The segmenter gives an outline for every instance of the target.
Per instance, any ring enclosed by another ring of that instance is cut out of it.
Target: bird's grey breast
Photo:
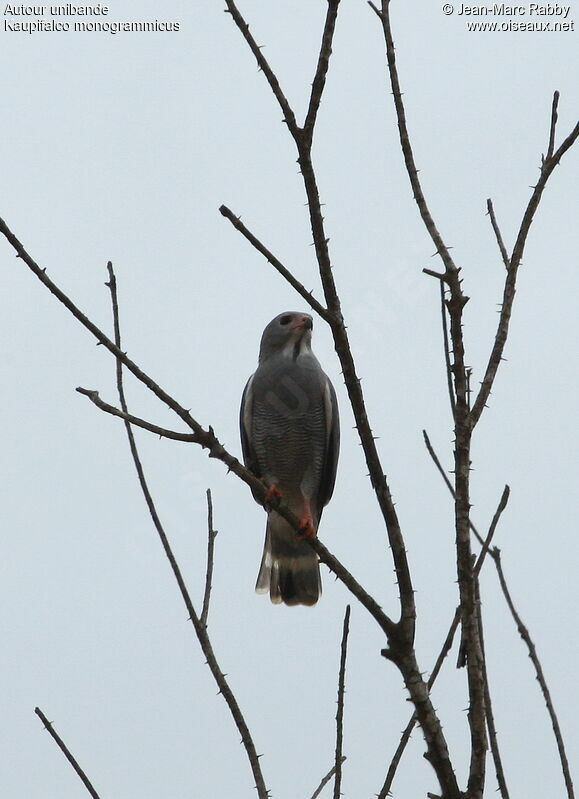
[[[319,483],[326,443],[326,425],[324,401],[326,378],[314,357],[290,361],[283,359],[263,364],[256,372],[252,382],[253,400],[253,440],[262,473],[266,478],[276,480],[286,493],[297,492],[305,479],[315,487]]]

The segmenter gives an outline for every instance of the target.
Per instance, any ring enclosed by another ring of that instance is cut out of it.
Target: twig
[[[244,37],[257,61],[259,67],[265,76],[268,83],[283,113],[285,121],[291,134],[295,138],[301,133],[296,121],[295,115],[283,91],[277,78],[264,55],[261,48],[256,42],[250,32],[249,26],[244,19],[238,10],[233,0],[226,0],[227,12],[230,13],[236,25]]]
[[[478,578],[487,553],[490,553],[492,558],[492,550],[489,549],[500,518],[507,505],[510,495],[510,489],[508,485],[505,485],[498,505],[490,525],[488,533],[483,543],[482,548],[474,567],[473,572],[475,578]]]
[[[49,722],[45,715],[39,707],[36,707],[34,713],[40,718],[43,723],[45,728],[57,744],[85,786],[90,795],[95,799],[101,799],[83,770],[81,768],[77,761],[63,741],[53,728],[52,722]]]
[[[324,88],[329,65],[329,61],[332,50],[332,44],[339,5],[340,0],[328,0],[328,8],[324,28],[316,72],[312,85],[310,100],[303,128],[304,135],[311,140]]]
[[[293,275],[262,243],[256,236],[255,237],[234,213],[225,205],[221,205],[219,209],[220,213],[231,222],[231,223],[252,245],[255,249],[263,255],[266,259],[290,284],[320,317],[327,321],[331,320],[326,308],[319,303],[313,296]]]
[[[250,732],[238,703],[216,659],[205,625],[197,615],[181,572],[158,514],[148,486],[130,423],[124,420],[130,449],[140,485],[150,514],[175,577],[205,658],[219,689],[227,704],[241,737],[256,784],[256,789],[260,799],[268,799],[269,793],[266,787],[261,769],[257,752]],[[107,265],[109,276],[108,286],[111,294],[116,345],[120,350],[121,342],[116,280],[112,264],[110,261]],[[120,403],[124,413],[128,412],[123,383],[122,364],[117,358],[117,385]]]
[[[486,656],[484,642],[484,635],[482,617],[482,611],[480,597],[480,584],[478,578],[476,581],[476,596],[478,611],[479,639],[481,643],[483,676],[485,689],[485,712],[491,752],[493,759],[497,781],[502,799],[510,799],[505,777],[494,719],[486,662]]]
[[[200,620],[203,625],[207,627],[207,622],[212,584],[212,580],[214,560],[214,547],[215,539],[217,535],[217,531],[213,529],[213,508],[211,491],[208,487],[206,494],[207,498],[208,516],[208,538],[207,561],[205,587],[202,610]]]
[[[381,20],[386,47],[388,67],[398,126],[400,142],[407,171],[413,192],[414,197],[424,224],[442,260],[447,272],[458,272],[448,248],[439,232],[430,212],[421,186],[410,140],[402,94],[397,68],[395,50],[389,13],[389,0],[382,0],[380,11],[373,3],[368,3]]]
[[[122,419],[126,422],[146,430],[164,438],[190,443],[201,443],[197,434],[193,433],[181,433],[160,427],[156,425],[115,407],[101,399],[98,391],[94,390],[90,390],[82,387],[77,387],[76,391],[81,394],[88,397],[98,408],[107,413]]]
[[[335,771],[334,790],[333,795],[334,799],[339,799],[341,794],[342,769],[343,755],[343,722],[344,704],[346,663],[349,629],[350,605],[347,605],[344,618],[341,646],[341,652],[339,672],[338,693],[336,721],[336,738],[335,763],[334,767]]]
[[[495,216],[492,200],[489,198],[487,201],[487,209],[488,213],[501,255],[504,264],[506,269],[509,270],[510,266],[510,260],[503,240],[502,235]]]
[[[575,795],[563,738],[558,720],[540,661],[534,644],[527,628],[516,610],[508,588],[502,567],[500,550],[496,546],[491,552],[497,571],[501,588],[510,611],[517,626],[520,635],[528,649],[530,658],[535,670],[537,680],[540,686],[551,722],[557,746],[567,793],[568,799],[574,799]]]
[[[549,135],[549,140],[546,159],[547,162],[553,156],[555,141],[556,126],[558,119],[558,114],[557,112],[560,95],[558,91],[555,91],[553,97],[551,112],[551,119]]]
[[[548,153],[543,162],[539,179],[533,191],[523,216],[517,237],[509,263],[504,289],[501,309],[495,338],[486,369],[477,397],[470,413],[470,424],[473,429],[478,422],[488,400],[503,354],[507,338],[515,293],[518,270],[521,263],[529,231],[543,193],[549,178],[565,153],[569,150],[579,137],[579,122],[555,152],[549,155],[553,146],[557,116],[558,92],[554,96],[551,116]]]
[[[448,331],[447,318],[447,312],[445,296],[445,284],[441,279],[440,284],[440,290],[441,310],[444,352],[447,381],[451,410],[453,419],[455,418],[456,408],[456,402],[454,393],[450,355]]]
[[[0,231],[6,238],[16,251],[17,255],[46,287],[98,341],[117,358],[154,394],[183,420],[187,426],[199,435],[201,444],[207,432],[192,418],[189,412],[164,390],[117,347],[109,337],[92,322],[48,276],[46,270],[41,268],[29,255],[20,241],[8,227],[4,220],[0,218]],[[213,436],[209,436],[206,443],[201,446],[208,446],[211,442]],[[213,445],[217,442],[215,438]]]
[[[489,550],[497,525],[510,497],[510,488],[506,484],[494,515],[486,538],[482,544],[482,548],[477,560],[473,569],[473,577],[475,581],[475,591],[478,581],[478,577],[486,556],[490,552],[492,558],[492,551]],[[466,646],[461,643],[457,660],[457,668],[465,667],[467,658]],[[477,537],[480,537],[471,521],[470,527],[476,532]],[[481,653],[484,660],[484,653],[481,641]]]
[[[402,734],[401,739],[390,763],[383,786],[378,795],[378,799],[387,799],[391,794],[391,787],[398,767],[403,754],[410,739],[412,733],[417,722],[417,720],[415,712],[411,717],[407,725]],[[458,614],[457,621],[457,627],[460,616]]]
[[[336,769],[336,765],[334,764],[327,774],[323,777],[320,783],[312,795],[310,799],[318,799],[323,789],[328,783],[334,775]],[[342,756],[341,761],[341,766],[345,761],[347,756]]]

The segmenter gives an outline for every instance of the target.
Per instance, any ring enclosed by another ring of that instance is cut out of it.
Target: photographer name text
[[[510,17],[517,16],[554,17],[566,20],[570,12],[571,6],[567,6],[556,4],[551,4],[543,5],[531,3],[527,6],[500,4],[496,3],[491,6],[481,5],[469,5],[461,4],[458,6],[457,15],[474,16],[506,16]]]

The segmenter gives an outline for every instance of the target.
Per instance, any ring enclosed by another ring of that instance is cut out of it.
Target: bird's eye
[[[292,318],[290,315],[285,315],[280,318],[280,324],[285,326],[285,325],[289,324]]]

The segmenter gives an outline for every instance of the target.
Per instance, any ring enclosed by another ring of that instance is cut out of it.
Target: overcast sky
[[[178,22],[178,30],[151,32],[74,32],[75,17],[3,14],[0,35],[0,214],[43,268],[97,324],[111,331],[106,261],[115,262],[125,347],[131,357],[239,456],[237,412],[244,383],[256,366],[260,332],[281,310],[308,310],[301,299],[217,212],[225,202],[319,298],[321,293],[295,152],[277,106],[242,37],[218,0],[111,0],[108,14],[93,22]],[[2,239],[0,249],[2,370],[2,507],[0,710],[0,795],[9,799],[82,799],[87,792],[32,711],[40,706],[72,749],[103,799],[254,798],[253,780],[236,728],[210,676],[137,485],[122,426],[73,390],[85,385],[115,404],[114,361],[44,288]],[[424,449],[421,429],[426,428],[446,468],[452,468],[452,431],[441,346],[438,284],[420,270],[439,266],[413,201],[400,151],[379,21],[363,0],[343,0],[314,151],[335,273],[371,420],[406,537],[418,608],[417,651],[421,669],[431,669],[457,603],[452,505]],[[578,149],[555,170],[534,223],[520,275],[507,353],[473,445],[473,520],[485,532],[506,482],[513,492],[496,537],[515,602],[538,647],[574,768],[578,766],[577,487],[579,480],[577,405]],[[402,87],[418,166],[431,209],[464,277],[467,359],[477,386],[492,344],[505,272],[485,213],[491,196],[507,245],[511,248],[547,143],[552,93],[560,90],[558,140],[574,126],[579,104],[577,31],[468,32],[466,15],[443,13],[443,3],[393,0],[392,13]],[[278,607],[254,593],[266,518],[244,485],[196,446],[163,441],[139,430],[137,438],[158,508],[199,610],[205,573],[206,489],[212,488],[218,537],[210,625],[214,647],[253,733],[273,799],[307,799],[332,763],[339,641],[347,591],[323,568],[324,595],[315,609]],[[486,642],[498,730],[512,797],[564,797],[564,789],[549,721],[530,664],[488,562],[482,580]],[[398,672],[378,654],[385,640],[363,610],[353,603],[347,679],[343,794],[354,799],[376,795],[410,712]],[[387,541],[369,485],[329,331],[316,319],[313,348],[337,388],[344,438],[335,493],[321,524],[320,537],[390,614],[397,613],[397,593]],[[326,6],[324,0],[240,0],[240,5],[299,117],[306,107]],[[468,768],[465,673],[455,670],[453,651],[433,693],[462,785]],[[421,797],[438,788],[416,732],[393,787],[396,799]],[[128,377],[127,392],[132,411],[152,421],[182,429],[166,408]],[[23,32],[9,28],[36,20],[68,22],[71,30]],[[492,17],[497,23],[544,21],[525,4],[526,15]],[[565,20],[579,26],[579,6],[571,5]],[[489,762],[488,797],[497,788]]]

